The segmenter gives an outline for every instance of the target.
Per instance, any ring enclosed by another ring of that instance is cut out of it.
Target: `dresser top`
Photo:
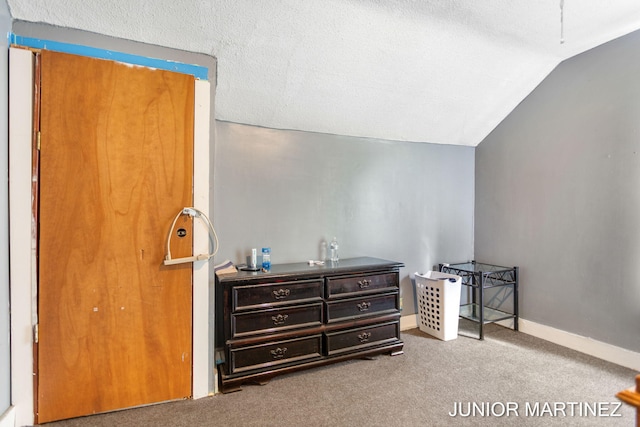
[[[236,273],[223,274],[216,277],[219,282],[235,281],[246,281],[258,279],[265,279],[276,280],[280,277],[287,277],[294,276],[302,278],[305,277],[320,277],[330,275],[335,275],[382,270],[396,269],[404,266],[404,263],[369,257],[352,258],[342,259],[337,263],[326,261],[324,265],[310,265],[306,262],[282,264],[272,264],[270,272],[257,271],[259,272],[244,271],[240,270]]]

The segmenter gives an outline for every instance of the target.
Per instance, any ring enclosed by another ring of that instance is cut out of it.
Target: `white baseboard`
[[[640,372],[640,353],[632,351],[586,337],[578,335],[534,322],[519,318],[519,331],[521,332],[580,352]],[[417,318],[417,314],[401,316],[400,323],[400,330],[404,331],[418,327]],[[513,328],[513,319],[501,322],[496,322],[504,327]]]
[[[640,353],[632,351],[586,337],[564,331],[524,319],[519,318],[519,331],[589,355],[632,369],[636,371],[640,372]]]
[[[0,427],[15,427],[15,407],[11,406],[1,415],[0,416]]]
[[[403,331],[411,329],[418,328],[417,314],[411,314],[413,315],[409,315],[401,316],[400,323],[400,330]]]

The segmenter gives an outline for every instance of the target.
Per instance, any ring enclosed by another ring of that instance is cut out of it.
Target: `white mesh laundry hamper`
[[[461,287],[461,277],[456,275],[434,271],[429,271],[425,273],[415,273],[416,292],[419,310],[418,317],[419,330],[445,341],[457,338],[458,328]]]

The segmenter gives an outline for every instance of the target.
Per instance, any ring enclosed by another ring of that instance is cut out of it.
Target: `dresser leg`
[[[376,360],[379,358],[376,356],[362,356],[360,357],[359,358],[359,359],[364,360]]]

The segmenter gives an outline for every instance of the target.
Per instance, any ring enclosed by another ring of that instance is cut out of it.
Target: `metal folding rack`
[[[518,267],[506,267],[472,261],[466,263],[449,264],[439,263],[439,268],[441,272],[453,274],[460,276],[462,285],[471,288],[471,302],[466,302],[460,306],[460,317],[479,323],[479,340],[484,339],[484,325],[490,323],[513,318],[513,329],[518,331]],[[499,288],[487,301],[485,290]],[[512,303],[512,308],[503,307],[510,299]]]

